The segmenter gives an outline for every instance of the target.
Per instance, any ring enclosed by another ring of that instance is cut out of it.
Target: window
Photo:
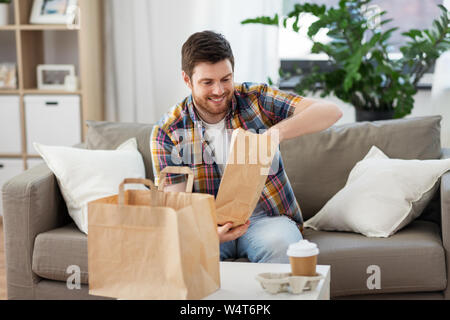
[[[440,11],[437,5],[445,3],[448,7],[448,0],[375,0],[370,4],[377,5],[383,11],[387,11],[387,14],[383,16],[383,19],[395,19],[382,27],[386,30],[393,27],[400,27],[390,39],[392,45],[391,49],[392,55],[399,54],[399,50],[406,38],[400,34],[403,32],[412,29],[421,29],[430,28],[433,20],[440,16]],[[308,26],[318,19],[315,16],[309,15],[303,18],[301,24],[304,27],[297,33],[288,28],[280,28],[279,41],[279,53],[281,60],[327,60],[326,54],[314,55],[310,54],[312,43],[306,36],[306,30]],[[283,15],[291,11],[295,3],[302,3],[307,1],[297,0],[283,0]],[[324,4],[328,6],[338,6],[339,0],[317,0],[313,3],[320,4]],[[322,30],[317,36],[315,40],[326,43],[329,39],[326,35],[327,30]],[[295,21],[293,19],[287,23],[288,27]]]

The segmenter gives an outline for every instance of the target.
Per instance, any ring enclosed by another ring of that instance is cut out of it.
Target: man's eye
[[[207,81],[203,83],[206,85],[209,85],[213,82]]]
[[[228,78],[221,81],[226,82],[230,81],[230,79]]]

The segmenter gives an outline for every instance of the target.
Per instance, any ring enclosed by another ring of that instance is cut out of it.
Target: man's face
[[[195,105],[197,111],[203,120],[212,123],[218,122],[225,117],[230,107],[234,90],[233,72],[231,62],[227,59],[215,63],[201,62],[196,65],[193,71],[192,78],[189,78],[183,71],[183,76],[184,80],[191,90]]]

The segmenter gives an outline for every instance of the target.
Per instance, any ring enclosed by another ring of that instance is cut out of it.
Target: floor
[[[2,218],[0,215],[0,300],[6,300],[6,280],[5,261],[4,240],[3,227]]]

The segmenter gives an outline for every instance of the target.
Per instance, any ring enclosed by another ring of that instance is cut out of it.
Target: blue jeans
[[[264,213],[253,215],[250,219],[250,225],[246,233],[238,239],[220,244],[220,260],[243,258],[248,258],[251,262],[272,263],[289,263],[289,259],[286,253],[289,244],[302,240],[302,235],[294,221],[285,216],[268,216]]]

